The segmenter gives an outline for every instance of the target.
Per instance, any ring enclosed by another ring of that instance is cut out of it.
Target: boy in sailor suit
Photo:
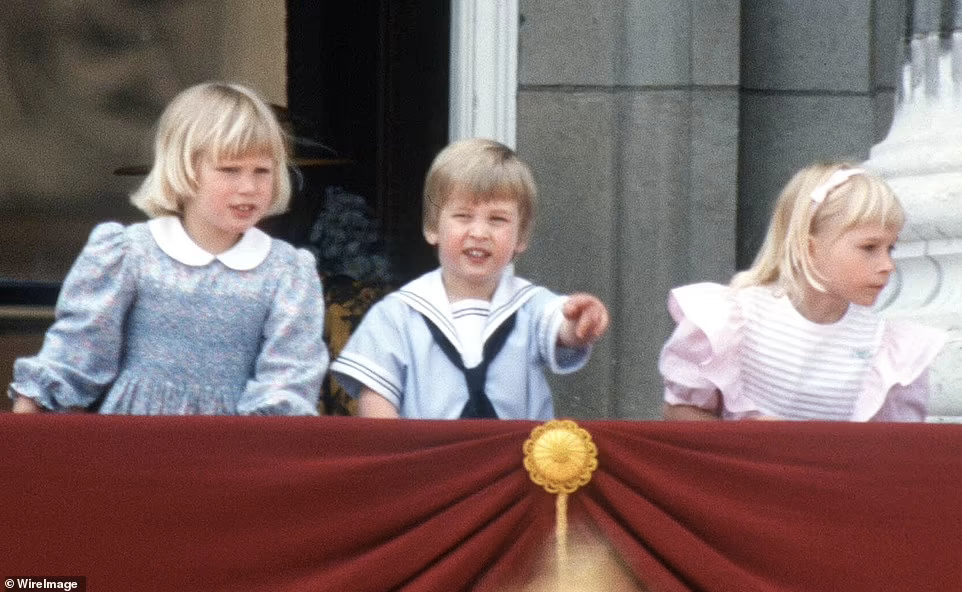
[[[593,344],[605,334],[609,323],[608,310],[596,296],[580,293],[562,297],[514,275],[512,262],[527,246],[533,223],[536,189],[530,170],[510,148],[492,140],[470,139],[451,144],[437,155],[426,176],[422,224],[426,240],[437,248],[441,268],[417,278],[372,306],[330,370],[349,394],[359,399],[359,415],[369,417],[396,417],[430,419],[462,418],[549,419],[554,416],[552,395],[543,370],[569,374],[585,366]]]

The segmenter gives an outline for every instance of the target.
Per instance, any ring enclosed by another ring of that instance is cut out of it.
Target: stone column
[[[907,318],[949,330],[949,342],[933,367],[930,421],[962,422],[962,6],[955,0],[907,0],[905,33],[902,44],[903,56],[893,122],[886,138],[872,149],[864,166],[883,175],[900,197],[907,211],[908,221],[896,250],[897,272],[878,302],[883,314],[892,317]]]
[[[451,49],[449,137],[451,141],[471,137],[485,137],[497,140],[511,147],[516,147],[517,92],[519,0],[454,0],[451,4]]]

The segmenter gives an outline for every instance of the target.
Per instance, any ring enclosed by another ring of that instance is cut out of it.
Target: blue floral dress
[[[233,249],[214,257],[191,241],[177,218],[167,217],[125,227],[113,222],[98,225],[65,279],[56,308],[56,317],[37,356],[16,360],[11,388],[53,411],[95,407],[102,413],[133,414],[259,414],[316,415],[320,386],[330,360],[323,339],[323,295],[313,256],[252,228]]]

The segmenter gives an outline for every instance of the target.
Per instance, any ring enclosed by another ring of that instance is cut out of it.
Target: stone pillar
[[[900,197],[907,211],[908,219],[895,252],[898,269],[889,286],[879,299],[879,306],[883,315],[914,320],[949,330],[949,341],[933,367],[930,421],[962,422],[962,7],[955,0],[907,0],[905,33],[902,45],[903,55],[893,122],[886,138],[872,148],[864,166],[883,175]]]
[[[497,140],[513,148],[516,147],[518,34],[519,9],[517,0],[454,0],[451,5],[451,47],[449,137],[451,141],[471,137],[484,137]]]

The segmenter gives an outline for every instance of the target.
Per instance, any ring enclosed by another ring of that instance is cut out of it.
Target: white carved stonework
[[[872,149],[864,166],[884,176],[901,200],[907,212],[907,223],[896,249],[897,272],[880,298],[878,305],[883,315],[909,319],[948,330],[949,338],[945,348],[933,365],[931,381],[930,421],[962,422],[962,34],[955,31],[946,32],[944,22],[935,27],[921,26],[917,17],[914,31],[910,33],[893,122],[886,138]],[[928,0],[915,0],[909,9],[934,11],[939,3]]]

